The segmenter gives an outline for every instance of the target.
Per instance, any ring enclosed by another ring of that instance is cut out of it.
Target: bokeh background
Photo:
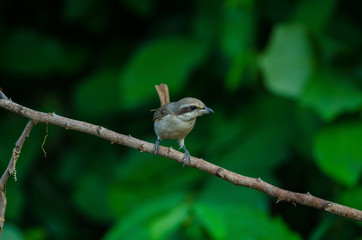
[[[273,0],[197,0],[193,1],[141,0],[114,0],[0,1],[0,87],[15,102],[43,112],[50,112],[95,124],[155,143],[151,110],[160,106],[154,84],[168,83],[172,101],[188,96],[199,98],[216,112],[198,119],[194,130],[185,140],[191,154],[246,176],[257,177],[288,190],[305,192],[362,210],[361,172],[362,168],[362,60],[361,2],[349,0]],[[10,178],[7,185],[8,202],[3,239],[106,239],[361,239],[361,224],[311,208],[281,202],[255,190],[239,187],[195,169],[184,167],[171,160],[110,143],[100,138],[51,126],[44,147],[47,153],[45,158],[41,148],[46,132],[46,124],[37,124],[23,147],[17,166],[17,182]],[[0,108],[0,167],[5,170],[15,144],[28,120]],[[177,147],[177,142],[164,140],[161,145]]]

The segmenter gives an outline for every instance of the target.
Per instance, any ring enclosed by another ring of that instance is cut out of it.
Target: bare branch
[[[359,221],[362,221],[362,211],[345,206],[315,197],[308,193],[297,193],[281,189],[261,180],[260,178],[252,178],[235,173],[198,158],[192,157],[188,166],[193,167],[228,181],[235,185],[249,187],[265,193],[275,198],[279,201],[286,201],[295,204],[300,204],[318,209],[351,219]],[[91,134],[105,139],[113,143],[115,143],[136,149],[142,152],[147,152],[153,154],[154,144],[137,139],[128,135],[123,135],[103,127],[59,116],[54,113],[50,114],[48,119],[48,113],[38,112],[7,100],[0,100],[0,107],[8,110],[37,122],[41,122],[59,126],[64,128]],[[183,153],[171,148],[160,146],[158,154],[177,161],[183,165]]]
[[[26,139],[29,135],[31,130],[35,124],[33,120],[29,120],[24,130],[15,145],[15,148],[13,149],[13,153],[7,168],[3,174],[0,180],[0,235],[1,235],[5,220],[5,213],[7,201],[6,198],[5,189],[6,183],[10,175],[14,173],[15,175],[15,168],[17,160],[21,151],[21,149]]]

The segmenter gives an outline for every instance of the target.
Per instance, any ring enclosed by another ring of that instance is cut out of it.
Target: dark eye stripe
[[[179,112],[179,114],[188,113],[186,112],[191,112],[196,109],[198,108],[194,105],[192,105],[190,106],[181,108]]]

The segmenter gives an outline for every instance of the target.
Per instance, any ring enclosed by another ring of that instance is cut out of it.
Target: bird
[[[197,117],[207,114],[213,114],[214,112],[211,108],[207,107],[202,101],[196,98],[187,97],[175,102],[171,102],[164,105],[155,110],[153,118],[154,124],[154,130],[157,136],[157,139],[154,148],[154,157],[158,153],[160,141],[164,139],[177,139],[179,144],[180,148],[184,150],[184,155],[182,160],[184,160],[184,167],[189,163],[191,156],[185,145],[185,138],[191,131],[194,127]]]

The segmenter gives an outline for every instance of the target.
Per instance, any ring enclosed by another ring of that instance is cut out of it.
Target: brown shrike
[[[167,139],[177,139],[180,146],[185,152],[183,159],[185,159],[184,167],[186,166],[190,160],[190,155],[189,151],[185,148],[184,140],[186,136],[193,128],[195,124],[196,118],[205,114],[209,114],[214,113],[213,110],[205,106],[203,102],[195,98],[187,97],[175,102],[168,103],[155,110],[153,119],[154,123],[154,129],[157,136],[157,140],[155,144],[154,151],[154,155],[156,155],[159,148],[160,140]]]

